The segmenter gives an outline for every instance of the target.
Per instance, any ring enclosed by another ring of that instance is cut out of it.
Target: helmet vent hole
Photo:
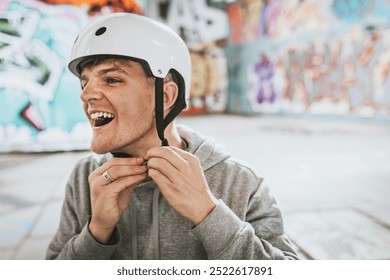
[[[107,29],[106,27],[102,27],[98,29],[95,33],[96,36],[100,36],[100,35],[104,34]]]

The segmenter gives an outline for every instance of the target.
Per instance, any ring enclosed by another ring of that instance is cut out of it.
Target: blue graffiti
[[[369,0],[334,0],[332,4],[332,8],[334,13],[338,18],[346,20],[356,20],[370,13],[375,5],[375,1]]]
[[[390,4],[388,0],[333,0],[332,4],[332,8],[334,15],[340,19],[350,21],[357,21],[361,20],[366,16],[374,16],[381,17],[385,16],[387,18],[390,12]]]
[[[88,16],[77,7],[67,6],[52,6],[31,0],[29,1],[9,1],[5,11],[0,10],[0,135],[3,130],[3,138],[9,139],[14,131],[22,128],[30,134],[31,139],[35,139],[40,132],[55,128],[61,130],[64,134],[71,133],[76,125],[86,121],[79,100],[79,94],[80,90],[79,83],[70,73],[67,68],[70,52],[74,39],[82,27],[88,20]]]

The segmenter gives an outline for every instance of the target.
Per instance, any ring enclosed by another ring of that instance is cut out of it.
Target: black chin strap
[[[116,153],[118,152],[112,152],[114,153],[110,153],[114,156],[112,157],[123,158],[131,158],[132,156],[132,155],[125,153],[120,152]]]
[[[162,146],[169,146],[168,140],[164,136],[164,130],[168,125],[185,107],[185,101],[182,97],[175,105],[172,109],[164,119],[164,91],[163,86],[164,82],[163,78],[156,78],[155,85],[155,103],[156,121],[156,125],[159,138],[162,142]]]
[[[162,146],[169,146],[168,140],[164,136],[164,130],[168,125],[186,106],[184,98],[181,98],[175,105],[172,109],[164,119],[164,91],[163,86],[164,82],[163,78],[156,78],[155,85],[155,103],[156,121],[156,125],[159,139],[162,141]],[[111,154],[115,157],[126,158],[133,157],[129,154],[125,153],[115,153],[115,152]]]

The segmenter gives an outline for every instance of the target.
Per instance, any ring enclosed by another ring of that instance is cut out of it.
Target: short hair
[[[106,55],[94,57],[87,59],[79,65],[79,72],[81,73],[83,69],[98,65],[109,60],[117,59],[118,60],[130,60],[140,64],[145,74],[148,78],[155,78],[147,62],[143,60],[135,58],[131,58],[122,56]],[[180,100],[185,98],[185,88],[184,81],[180,74],[174,69],[170,69],[165,79],[172,81],[177,85],[178,89],[178,95],[174,105]]]

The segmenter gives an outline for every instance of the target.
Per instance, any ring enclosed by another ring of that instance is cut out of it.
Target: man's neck
[[[140,141],[138,143],[142,145],[133,144],[123,149],[119,149],[119,150],[111,153],[116,157],[143,157],[150,148],[155,147],[161,146],[161,141],[158,137],[156,132],[156,135],[150,136],[151,138]],[[181,138],[179,133],[175,125],[172,123],[167,126],[164,132],[164,135],[168,141],[169,146],[173,146],[185,150],[187,149],[187,143]]]

